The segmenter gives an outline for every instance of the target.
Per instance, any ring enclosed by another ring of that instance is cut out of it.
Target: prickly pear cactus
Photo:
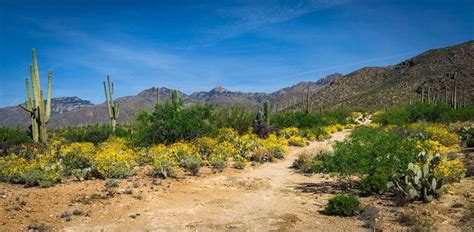
[[[417,164],[409,163],[407,169],[402,172],[398,172],[392,177],[392,181],[388,183],[388,188],[394,188],[396,192],[397,192],[404,196],[405,200],[408,201],[421,200],[425,202],[430,202],[439,195],[439,190],[443,185],[442,181],[435,178],[434,169],[440,160],[440,155],[438,154],[431,156],[425,152],[421,152],[418,156],[419,163]]]

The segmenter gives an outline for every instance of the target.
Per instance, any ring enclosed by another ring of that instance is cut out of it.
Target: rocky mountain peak
[[[225,93],[230,91],[221,86],[218,86],[216,87],[211,90],[210,89],[210,93]]]

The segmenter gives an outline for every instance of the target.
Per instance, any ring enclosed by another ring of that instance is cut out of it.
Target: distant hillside
[[[355,108],[368,109],[379,109],[385,106],[402,104],[421,99],[421,94],[424,90],[426,100],[428,89],[429,88],[431,99],[440,102],[444,102],[447,94],[449,99],[451,98],[455,83],[457,83],[457,97],[459,103],[473,104],[474,98],[474,41],[470,41],[465,43],[454,46],[438,49],[430,50],[394,66],[382,67],[367,67],[353,72],[331,83],[328,87],[321,90],[313,95],[313,105],[318,108],[321,104],[324,107],[335,107],[350,106]]]
[[[204,103],[231,106],[239,106],[246,107],[252,110],[257,110],[265,100],[271,100],[272,111],[281,110],[284,104],[278,104],[294,98],[301,99],[301,95],[309,85],[312,93],[316,92],[343,75],[335,74],[314,82],[302,82],[290,87],[285,88],[271,94],[265,93],[253,93],[233,92],[221,87],[217,87],[209,91],[196,92],[189,95],[179,92],[186,105],[197,103]],[[52,98],[52,116],[49,126],[53,128],[72,126],[96,124],[109,122],[106,105],[104,103],[95,105],[88,101],[83,100],[75,97]],[[137,113],[147,109],[151,109],[156,103],[156,88],[155,87],[142,91],[138,95],[119,98],[117,100],[120,105],[120,116],[118,120],[119,123],[129,123],[134,119]],[[0,108],[0,127],[26,127],[29,123],[28,114],[18,106],[10,107]],[[159,92],[161,100],[166,101],[170,99],[172,90],[167,88],[162,87]],[[287,102],[286,107],[292,106],[293,102]]]

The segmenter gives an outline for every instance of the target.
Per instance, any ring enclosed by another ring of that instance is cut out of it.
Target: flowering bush
[[[215,150],[216,147],[219,143],[215,139],[208,137],[199,137],[201,138],[194,139],[192,143],[193,145],[201,156],[202,159],[205,160],[216,151]]]
[[[339,124],[336,124],[328,126],[324,129],[330,134],[340,131],[344,130],[344,126]]]
[[[94,157],[96,150],[95,144],[88,142],[75,142],[68,145],[62,146],[60,150],[60,158],[62,162],[65,166],[65,176],[73,175],[79,180],[83,180],[91,178],[93,174],[93,169]]]
[[[113,137],[108,140],[100,144],[97,152],[94,158],[95,165],[100,176],[104,178],[121,178],[132,175],[134,170],[132,169],[137,165],[138,157],[134,151],[128,148],[125,144],[125,139]]]
[[[448,157],[443,157],[435,168],[434,170],[436,179],[440,179],[449,182],[456,182],[460,180],[460,179],[464,177],[467,170],[460,159],[457,158],[453,159],[448,159]]]
[[[5,157],[0,157],[0,179],[14,183],[23,183],[29,186],[34,186],[38,185],[44,187],[49,187],[62,180],[64,168],[60,162],[58,162],[52,154],[40,154],[34,159],[29,161],[22,157],[21,157],[12,154]]]
[[[298,128],[294,127],[286,127],[288,128],[281,129],[278,133],[279,136],[284,138],[288,139],[292,136],[299,136],[300,134],[300,132]]]
[[[289,145],[303,147],[308,145],[309,144],[307,140],[300,136],[292,136],[288,139],[288,143]]]
[[[192,156],[196,158],[197,159],[201,160],[201,158],[196,148],[191,143],[183,142],[178,142],[168,146],[167,150],[172,157],[181,165],[179,166],[183,166],[184,164],[183,162],[187,159]]]
[[[443,145],[448,147],[454,145],[459,144],[459,139],[457,134],[449,131],[448,128],[441,124],[437,124],[423,123],[415,123],[408,126],[408,130],[415,136],[421,139],[429,139],[433,140],[438,141]]]
[[[152,157],[153,175],[165,178],[170,177],[174,177],[176,173],[176,170],[178,166],[178,164],[174,158],[165,152],[163,151],[164,152],[155,153]]]
[[[430,149],[430,152],[433,153],[439,153],[444,154],[457,152],[460,150],[460,146],[458,144],[452,145],[454,146],[447,147],[440,143],[440,142],[429,139],[425,142]]]

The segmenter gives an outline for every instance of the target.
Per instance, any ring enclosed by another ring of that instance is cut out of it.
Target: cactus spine
[[[47,128],[46,126],[49,121],[50,117],[51,109],[51,90],[52,72],[50,69],[48,72],[47,97],[46,102],[46,106],[44,105],[43,92],[41,88],[39,75],[39,71],[37,59],[36,50],[33,48],[32,53],[33,64],[30,66],[31,86],[30,90],[30,84],[27,78],[25,78],[25,82],[27,93],[27,100],[25,105],[20,105],[21,108],[30,113],[31,128],[31,132],[32,138],[34,142],[39,142],[44,143],[48,141],[47,132]]]
[[[264,100],[263,107],[263,115],[264,119],[268,126],[270,123],[270,103],[267,99],[265,102]]]
[[[110,78],[108,74],[107,77],[107,84],[104,80],[103,84],[108,110],[109,117],[111,121],[112,131],[115,132],[116,124],[120,112],[119,103],[117,102],[113,99],[114,87],[114,83],[110,82]]]

